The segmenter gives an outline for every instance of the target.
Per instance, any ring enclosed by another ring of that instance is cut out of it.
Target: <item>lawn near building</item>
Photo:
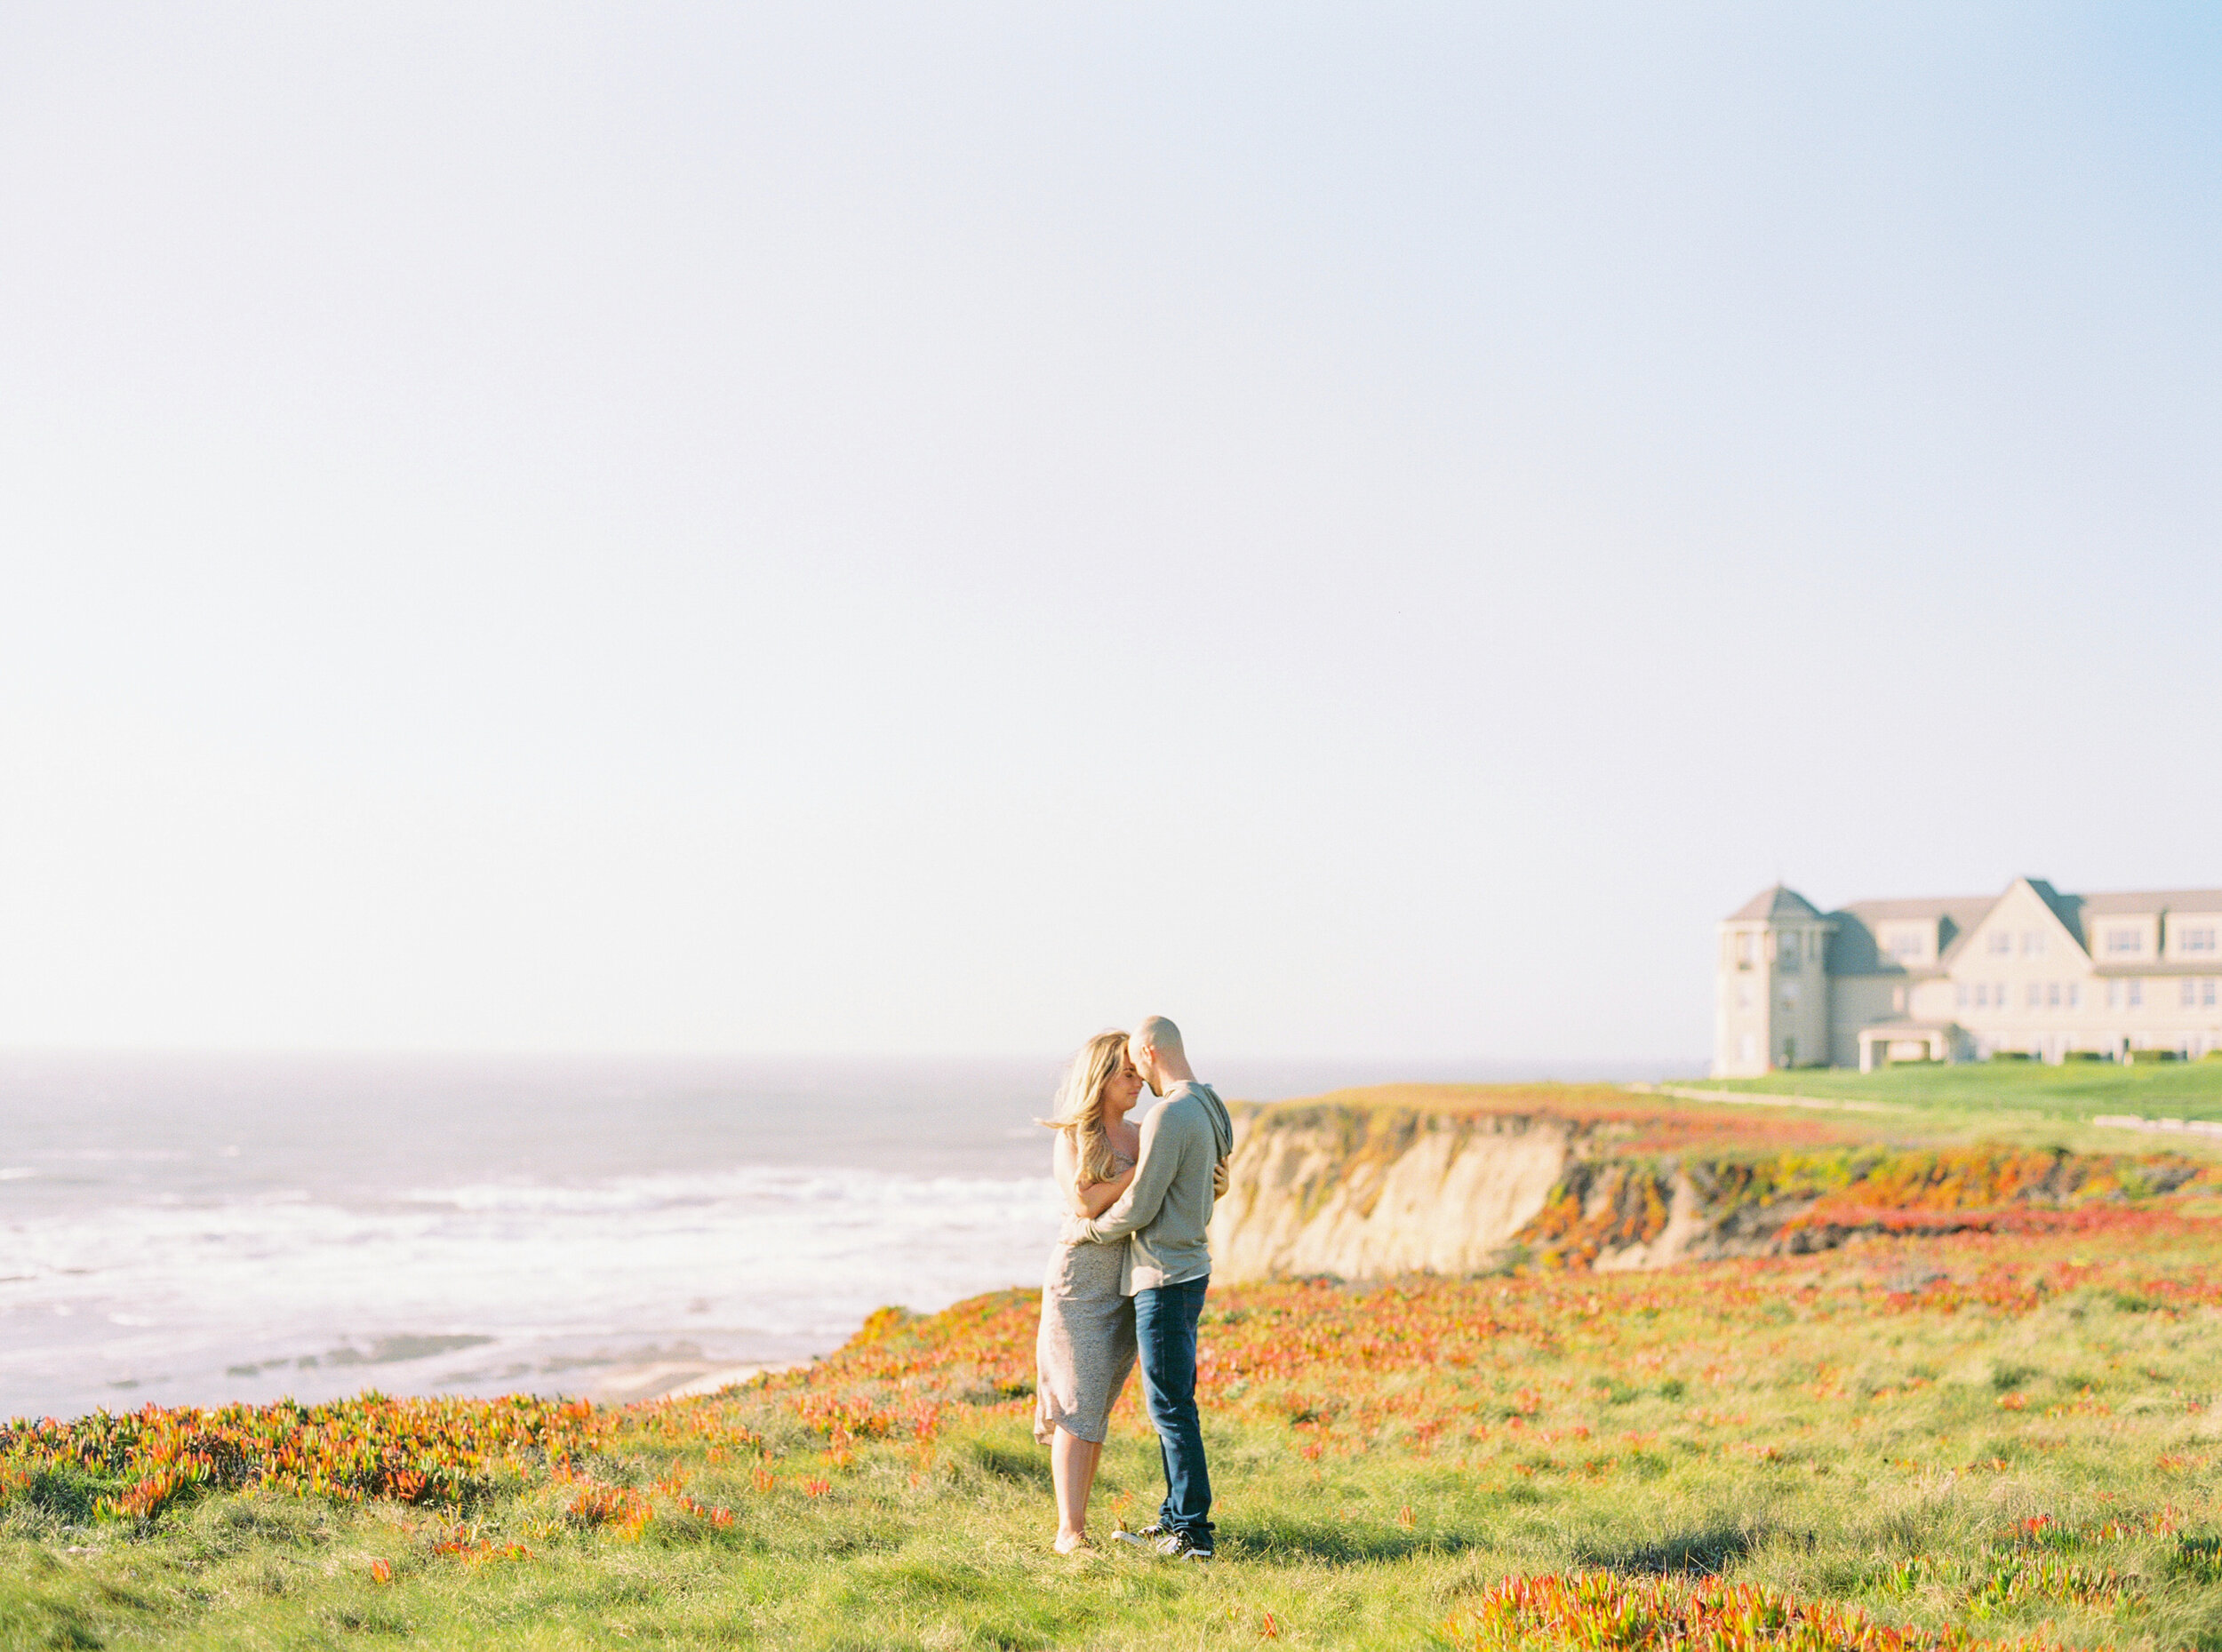
[[[2193,1061],[2146,1061],[2128,1065],[2106,1061],[2072,1060],[2055,1065],[2026,1060],[2000,1060],[1958,1064],[1907,1064],[1864,1073],[1843,1068],[1793,1069],[1754,1078],[1703,1081],[1698,1087],[1726,1091],[1857,1101],[1921,1109],[2022,1112],[2054,1120],[2080,1120],[2114,1114],[2222,1120],[2222,1057]]]
[[[2164,1197],[2018,1212],[1953,1233],[1868,1238],[1818,1255],[1742,1259],[1633,1276],[1566,1272],[1349,1289],[1329,1281],[1277,1281],[1213,1294],[1201,1380],[1219,1504],[1220,1559],[1206,1569],[1116,1551],[1068,1561],[1051,1555],[1046,1456],[1029,1435],[1034,1297],[1003,1292],[920,1320],[887,1311],[836,1356],[717,1396],[610,1409],[548,1401],[379,1401],[15,1425],[0,1446],[0,1641],[11,1646],[746,1646],[813,1648],[1668,1646],[1922,1647],[1976,1644],[2222,1648],[2222,1185],[2212,1170]],[[1147,1520],[1159,1490],[1155,1448],[1129,1394],[1107,1452],[1097,1527]]]

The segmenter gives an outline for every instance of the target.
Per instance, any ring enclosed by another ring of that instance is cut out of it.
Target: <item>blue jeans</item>
[[[1147,1411],[1158,1433],[1167,1488],[1157,1522],[1166,1531],[1183,1531],[1209,1547],[1212,1528],[1208,1518],[1211,1495],[1195,1395],[1198,1321],[1209,1282],[1206,1278],[1138,1291],[1134,1297],[1137,1341]]]

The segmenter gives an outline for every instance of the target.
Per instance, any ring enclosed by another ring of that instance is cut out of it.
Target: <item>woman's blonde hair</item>
[[[1096,1034],[1077,1052],[1056,1095],[1052,1115],[1036,1122],[1068,1133],[1073,1144],[1079,1185],[1110,1180],[1118,1174],[1102,1116],[1102,1097],[1110,1080],[1118,1073],[1126,1057],[1127,1033],[1115,1030]]]

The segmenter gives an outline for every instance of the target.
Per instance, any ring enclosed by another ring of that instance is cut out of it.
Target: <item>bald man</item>
[[[1075,1225],[1079,1235],[1095,1241],[1128,1238],[1121,1289],[1134,1298],[1137,1342],[1149,1414],[1159,1435],[1167,1489],[1157,1521],[1139,1533],[1114,1534],[1172,1558],[1209,1561],[1212,1555],[1211,1495],[1195,1395],[1197,1324],[1211,1271],[1206,1232],[1214,1201],[1214,1172],[1234,1146],[1231,1119],[1216,1092],[1195,1079],[1177,1026],[1163,1017],[1152,1017],[1130,1036],[1128,1055],[1153,1093],[1164,1098],[1141,1124],[1139,1158],[1129,1189],[1098,1217]]]

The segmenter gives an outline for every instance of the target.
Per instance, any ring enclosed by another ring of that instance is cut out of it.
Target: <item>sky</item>
[[[0,1046],[1032,1054],[1161,1011],[1210,1050],[1410,1063],[1704,1061],[1714,922],[1778,877],[1816,899],[1989,891],[2026,873],[2073,890],[2222,884],[2222,14],[2199,6],[2053,5],[109,5],[71,2],[0,10]]]

